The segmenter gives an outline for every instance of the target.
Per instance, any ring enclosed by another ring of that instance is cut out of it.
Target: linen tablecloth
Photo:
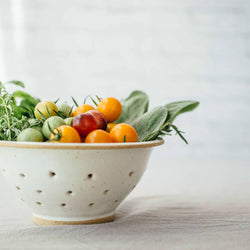
[[[115,221],[110,223],[94,225],[60,226],[36,226],[32,221],[30,210],[16,198],[14,191],[0,175],[0,249],[112,249],[232,249],[250,249],[250,198],[248,189],[249,177],[248,163],[232,163],[222,164],[217,162],[212,165],[204,161],[171,161],[171,167],[157,167],[154,163],[156,159],[149,164],[149,168],[140,183],[128,198],[118,208]],[[223,172],[226,176],[226,171],[235,171],[234,178],[230,180],[223,176]],[[186,176],[192,170],[197,175],[191,174],[192,180]],[[205,179],[211,178],[215,177],[206,183]],[[213,171],[219,175],[212,175]],[[203,182],[201,179],[205,171]],[[184,168],[183,162],[187,163]],[[207,171],[209,165],[212,167]],[[173,175],[177,179],[173,180]]]

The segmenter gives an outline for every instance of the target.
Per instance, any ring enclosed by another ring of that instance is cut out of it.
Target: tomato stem
[[[92,101],[96,107],[98,106],[97,102],[90,96],[89,96]]]
[[[54,102],[56,105],[57,103],[58,102],[60,98],[57,98]]]
[[[77,102],[74,98],[74,97],[71,96],[71,97],[73,101],[77,108],[79,106]]]
[[[38,108],[37,110],[45,121],[47,118]]]
[[[99,102],[103,101],[102,100],[102,98],[97,95],[95,95]]]
[[[73,109],[73,105],[69,111],[69,113],[68,113],[66,118],[70,117],[72,113]]]
[[[45,106],[48,114],[50,118],[51,116],[51,115],[47,106],[46,104]]]
[[[84,99],[84,103],[82,104],[86,104],[87,99],[91,96],[89,95],[87,95]]]

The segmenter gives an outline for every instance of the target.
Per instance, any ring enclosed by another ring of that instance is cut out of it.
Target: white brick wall
[[[168,138],[168,142],[160,152],[167,153],[169,157],[183,156],[187,157],[236,158],[250,159],[250,119],[249,115],[250,99],[250,1],[242,0],[148,0],[144,1],[134,0],[125,1],[51,0],[0,0],[0,79],[20,79],[26,82],[27,88],[34,94],[53,100],[59,96],[63,98],[73,95],[78,99],[90,93],[95,94],[124,97],[133,89],[144,89],[150,96],[152,106],[176,100],[187,99],[196,99],[201,101],[201,105],[197,111],[179,118],[176,122],[186,133],[191,145],[187,146],[174,137]]]

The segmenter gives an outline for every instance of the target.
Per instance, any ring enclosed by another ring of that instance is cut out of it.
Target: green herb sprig
[[[12,93],[9,93],[6,88],[6,84],[12,84],[24,88],[24,84],[19,81],[10,81],[4,84],[0,81],[0,140],[14,141],[22,130],[31,126],[30,122],[29,124],[29,119],[34,119],[34,113],[33,111],[35,106],[40,100],[35,98],[31,96],[27,93],[19,90]],[[18,105],[17,103],[19,98],[20,104]]]

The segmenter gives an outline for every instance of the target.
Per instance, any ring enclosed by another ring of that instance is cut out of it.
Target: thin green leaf
[[[177,127],[175,125],[171,124],[170,126],[173,128],[183,141],[187,144],[188,144],[188,142],[182,134],[184,132],[179,131]]]
[[[23,88],[25,88],[25,87],[24,83],[20,81],[13,80],[11,81],[6,82],[9,83],[13,84],[17,86],[19,86]]]

